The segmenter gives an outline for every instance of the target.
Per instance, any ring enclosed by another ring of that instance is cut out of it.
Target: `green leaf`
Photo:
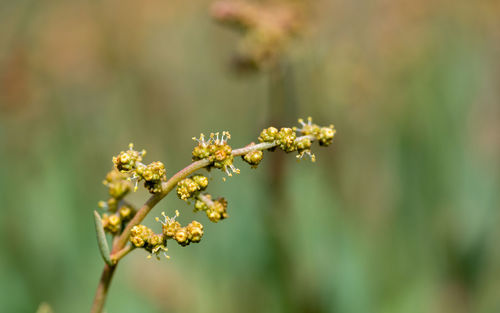
[[[101,218],[97,211],[94,210],[94,217],[96,230],[96,234],[99,248],[101,255],[106,264],[112,266],[112,263],[110,257],[110,252],[103,227]]]

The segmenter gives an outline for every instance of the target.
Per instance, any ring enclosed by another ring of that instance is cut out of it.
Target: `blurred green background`
[[[311,116],[321,125],[335,124],[338,131],[333,146],[315,149],[317,162],[296,162],[293,155],[284,156],[280,187],[270,184],[275,165],[266,153],[262,167],[253,170],[239,161],[240,174],[223,183],[217,170],[208,191],[228,199],[230,218],[214,225],[202,214],[195,216],[206,226],[203,242],[186,248],[170,245],[171,261],[147,260],[145,251],[135,251],[119,265],[107,302],[107,312],[336,312],[340,313],[395,312],[500,312],[500,180],[500,4],[496,1],[387,1],[318,0],[308,5],[307,29],[283,57],[282,77],[285,108],[276,127],[296,125],[296,118]],[[107,195],[101,181],[112,165],[111,158],[131,142],[148,151],[147,161],[162,160],[169,176],[189,163],[193,137],[202,132],[230,130],[234,148],[253,142],[269,120],[271,86],[268,72],[238,74],[228,65],[240,35],[212,21],[209,12],[211,1],[110,0],[106,1],[0,1],[0,205],[0,312],[34,312],[43,300],[57,312],[88,312],[103,264],[96,245],[92,212]],[[152,217],[179,209],[183,225],[194,217],[191,208],[172,194],[154,209],[146,224],[160,231]],[[148,196],[141,190],[130,199],[139,206]]]

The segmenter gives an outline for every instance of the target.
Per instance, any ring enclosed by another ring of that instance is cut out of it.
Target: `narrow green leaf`
[[[106,264],[110,265],[111,267],[112,263],[110,257],[110,252],[104,231],[101,218],[97,211],[94,210],[94,217],[95,221],[96,233],[99,249],[102,257]]]

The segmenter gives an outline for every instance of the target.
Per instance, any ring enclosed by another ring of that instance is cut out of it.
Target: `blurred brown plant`
[[[232,27],[242,32],[243,34],[238,46],[235,58],[235,64],[241,68],[260,68],[272,66],[285,51],[291,39],[300,31],[302,24],[296,7],[290,3],[268,3],[264,4],[244,1],[235,1],[223,0],[214,3],[211,9],[212,15],[215,20]]]

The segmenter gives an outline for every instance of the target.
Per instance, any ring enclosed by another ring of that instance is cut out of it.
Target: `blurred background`
[[[297,125],[296,118],[310,116],[320,125],[334,124],[338,131],[333,144],[329,148],[314,147],[318,162],[296,161],[293,155],[265,153],[263,164],[254,170],[242,162],[237,163],[242,172],[223,183],[219,171],[211,171],[210,193],[228,199],[230,219],[214,224],[172,194],[153,210],[146,224],[159,231],[153,217],[179,208],[183,225],[195,217],[206,226],[202,243],[184,248],[170,244],[171,261],[147,260],[145,251],[135,251],[119,264],[107,302],[107,312],[336,312],[340,313],[395,312],[500,312],[500,104],[500,6],[498,1],[402,0],[349,1],[343,0],[289,1],[301,15],[301,31],[277,58],[279,65],[250,71],[235,70],[233,60],[242,35],[211,18],[212,1],[110,0],[106,1],[18,0],[0,2],[0,193],[2,207],[0,219],[0,312],[35,312],[40,303],[47,302],[55,312],[89,312],[103,263],[96,244],[92,212],[108,194],[101,181],[112,166],[111,158],[133,141],[138,149],[148,149],[147,162],[163,160],[169,177],[190,162],[193,138],[202,132],[230,130],[232,147],[240,147],[256,140],[261,129],[271,122],[277,127]],[[129,199],[139,206],[148,196],[140,190]]]

